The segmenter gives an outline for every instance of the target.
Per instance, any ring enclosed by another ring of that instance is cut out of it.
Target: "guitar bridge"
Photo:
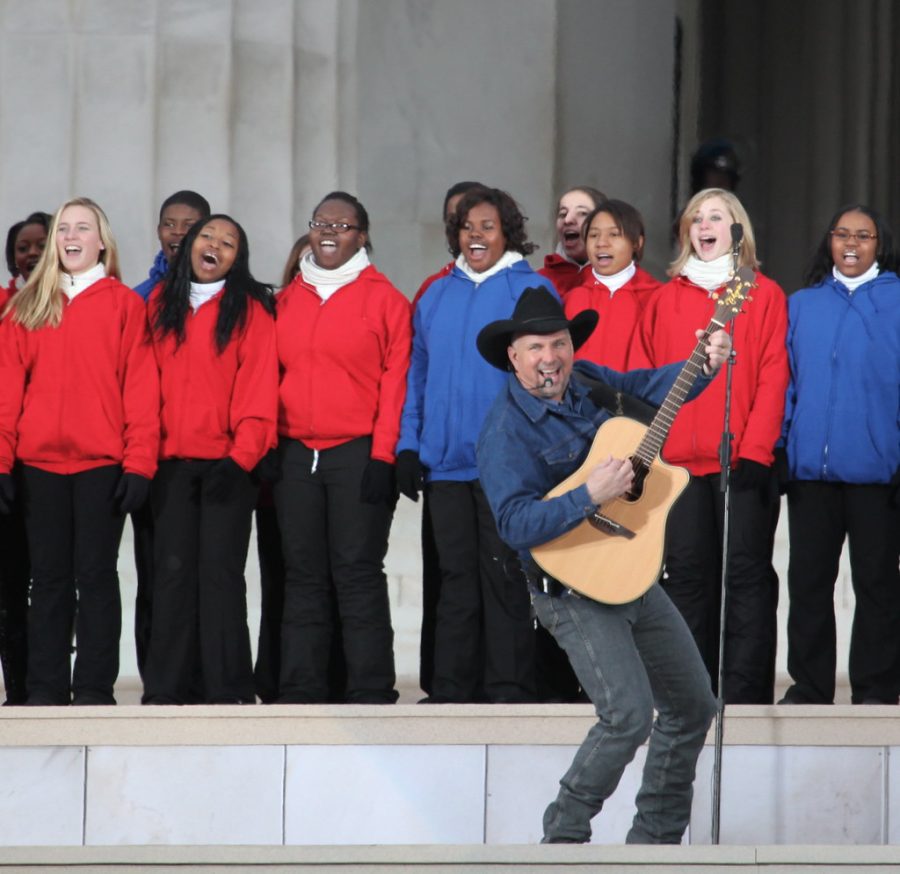
[[[589,523],[596,528],[596,529],[612,536],[620,536],[629,540],[635,538],[635,532],[625,526],[606,516],[596,512],[588,518]]]

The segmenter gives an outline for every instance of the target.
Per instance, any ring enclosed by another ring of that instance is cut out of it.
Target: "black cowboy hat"
[[[566,318],[561,302],[544,286],[525,288],[517,303],[511,318],[490,323],[479,332],[476,342],[479,352],[486,361],[498,369],[505,371],[509,369],[508,347],[515,334],[550,334],[569,329],[575,351],[586,341],[596,326],[599,319],[598,311],[591,309],[585,310],[577,314],[570,320]]]

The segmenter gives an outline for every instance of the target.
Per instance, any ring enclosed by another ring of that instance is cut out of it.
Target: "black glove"
[[[771,484],[771,467],[745,458],[738,458],[737,464],[731,475],[731,484],[736,491],[748,491],[754,489],[765,493]]]
[[[215,502],[224,502],[231,498],[242,478],[246,477],[248,473],[229,456],[213,462],[206,475],[205,497]]]
[[[15,485],[11,474],[3,472],[0,476],[0,513],[6,515],[11,514],[15,498]]]
[[[596,406],[604,408],[613,416],[624,416],[635,419],[644,424],[651,424],[659,408],[652,405],[634,396],[613,388],[608,384],[574,371],[571,378],[589,387],[589,397]]]
[[[418,453],[413,450],[403,450],[397,455],[396,464],[396,480],[400,492],[413,501],[418,501],[418,496],[424,485],[423,471]]]
[[[361,483],[361,499],[363,503],[393,505],[396,500],[397,492],[395,469],[394,465],[378,459],[371,459],[364,470]]]
[[[272,448],[266,453],[253,470],[253,478],[259,484],[274,484],[278,482],[282,479],[281,459],[277,448]]]
[[[151,483],[150,479],[141,475],[127,472],[122,474],[115,491],[114,496],[119,508],[120,513],[124,515],[135,512],[144,505],[149,496]]]

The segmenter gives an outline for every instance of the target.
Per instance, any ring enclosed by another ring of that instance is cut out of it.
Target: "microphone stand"
[[[733,435],[730,430],[730,418],[732,374],[736,356],[733,343],[727,362],[726,375],[723,434],[720,445],[720,491],[723,495],[723,511],[719,627],[719,642],[717,684],[717,703],[715,723],[711,844],[718,845],[720,836],[722,754],[724,723],[724,672],[727,589],[730,523],[730,466]],[[741,240],[743,236],[743,227],[736,223],[731,226],[732,242],[733,274],[737,273]],[[733,339],[733,321],[727,328]]]

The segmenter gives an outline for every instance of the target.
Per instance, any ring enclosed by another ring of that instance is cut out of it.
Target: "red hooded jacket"
[[[545,256],[543,267],[536,272],[552,281],[562,300],[564,303],[570,290],[584,284],[590,284],[592,277],[592,271],[590,263],[580,266],[568,260],[557,253],[553,253]]]
[[[159,369],[162,405],[160,459],[219,459],[229,456],[246,471],[251,471],[268,450],[276,445],[276,423],[278,378],[274,320],[258,301],[249,299],[246,323],[242,331],[236,328],[229,343],[220,355],[215,342],[215,329],[224,289],[194,311],[190,310],[186,319],[184,340],[179,346],[173,333],[153,337],[153,347]],[[161,285],[156,287],[148,304],[151,320],[157,310]]]
[[[780,435],[789,370],[786,349],[787,311],[784,291],[772,280],[757,272],[756,284],[733,323],[733,345],[736,355],[733,370],[730,429],[733,434],[732,461],[740,457],[768,465],[772,464],[774,446]],[[659,287],[646,305],[629,359],[629,367],[656,367],[688,358],[697,344],[694,330],[707,328],[715,309],[715,302],[706,290],[680,276]],[[679,410],[661,453],[668,462],[686,467],[694,476],[720,472],[719,448],[724,427],[724,409],[726,374],[724,369],[702,394]]]
[[[572,289],[565,298],[565,315],[570,319],[578,313],[587,309],[597,310],[600,316],[598,324],[588,339],[575,354],[576,359],[585,359],[621,371],[626,370],[630,352],[643,310],[652,293],[662,284],[638,265],[635,273],[628,282],[613,293],[588,269],[589,281]]]
[[[112,276],[99,279],[71,300],[64,295],[61,325],[28,330],[8,316],[0,327],[0,471],[9,472],[15,459],[52,473],[71,474],[107,465],[121,464],[126,472],[152,477],[156,469],[159,441],[159,381],[148,336],[145,304],[134,292]]]
[[[280,374],[278,434],[303,442],[310,449],[321,450],[337,446],[362,436],[372,435],[371,458],[394,463],[411,346],[411,317],[409,300],[382,274],[369,264],[354,281],[342,287],[324,301],[300,274],[278,296],[277,340]]]

